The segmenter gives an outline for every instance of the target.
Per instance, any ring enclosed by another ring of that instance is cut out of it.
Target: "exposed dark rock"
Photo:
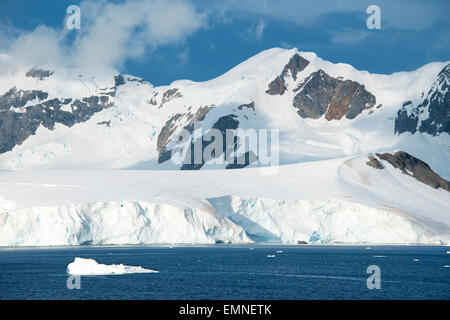
[[[149,98],[151,99],[147,101],[149,104],[157,106],[156,105],[158,104],[156,98],[158,94],[158,92],[155,92],[151,98]]]
[[[439,73],[437,81],[430,90],[426,99],[418,107],[419,109],[424,108],[428,105],[429,116],[428,119],[422,121],[418,131],[425,132],[432,135],[437,135],[438,133],[445,132],[450,134],[450,94],[449,90],[450,84],[450,63]]]
[[[253,100],[251,103],[247,104],[243,104],[238,107],[239,110],[242,110],[244,108],[249,108],[253,110],[254,112],[255,110],[255,106]]]
[[[377,98],[365,89],[365,86],[350,80],[343,80],[340,78],[334,78],[325,73],[323,70],[318,70],[306,78],[294,91],[298,91],[298,94],[294,97],[293,102],[294,107],[298,109],[298,114],[304,118],[308,118],[317,119],[324,115],[327,120],[340,119],[345,115],[347,119],[353,119],[357,116],[364,110],[374,107]]]
[[[112,87],[114,88],[109,88],[110,91],[105,91],[108,89],[102,90],[100,90],[101,93],[99,94],[103,95],[107,95],[111,97],[115,97],[116,91],[116,87]]]
[[[176,88],[172,88],[174,89],[170,89],[163,93],[162,101],[161,102],[159,108],[161,108],[165,103],[174,99],[177,98],[183,97],[182,93]]]
[[[194,131],[194,123],[203,121],[210,110],[216,107],[215,106],[204,106],[199,108],[194,112],[189,111],[185,113],[172,115],[163,127],[158,137],[157,145],[158,155],[158,162],[162,163],[171,159],[172,151],[179,150],[179,146],[169,147],[172,142],[176,143],[176,132],[182,129],[187,130],[191,135]],[[228,114],[217,119],[212,128],[220,131],[223,141],[223,148],[214,150],[218,154],[211,154],[211,158],[214,159],[219,157],[226,153],[226,159],[229,159],[232,152],[236,150],[240,143],[239,138],[235,136],[235,141],[231,143],[226,141],[226,136],[227,130],[236,130],[240,126],[237,114]],[[189,145],[190,149],[180,170],[199,170],[206,164],[203,158],[200,163],[194,163],[194,150],[201,150],[203,156],[204,150],[215,140],[204,139],[205,135],[211,134],[208,129],[199,139],[191,140]],[[252,152],[247,155],[243,155],[238,159],[234,158],[234,164],[231,162],[227,168],[237,168],[247,166],[255,161],[256,157]],[[232,110],[239,113],[243,118],[248,119],[245,113],[246,109],[256,110],[254,102],[240,105]]]
[[[52,131],[57,123],[70,127],[78,123],[84,122],[90,119],[94,114],[103,110],[114,106],[114,98],[118,86],[125,83],[122,75],[114,76],[115,86],[110,88],[98,88],[99,94],[73,100],[72,98],[56,98],[48,100],[48,93],[38,90],[20,90],[14,87],[4,94],[0,96],[0,154],[12,150],[15,146],[24,142],[29,136],[34,135],[39,126],[42,125]],[[31,69],[26,75],[34,77],[47,75],[47,70]],[[99,124],[105,124],[110,125],[106,121]]]
[[[212,154],[210,158],[215,159],[223,156],[226,160],[230,159],[233,153],[232,161],[227,164],[225,168],[228,169],[233,169],[244,168],[251,164],[255,163],[258,159],[254,152],[250,150],[242,154],[238,154],[240,145],[245,143],[245,141],[241,141],[239,136],[235,135],[231,141],[227,140],[227,133],[230,131],[235,134],[235,130],[239,128],[239,122],[236,115],[230,114],[231,115],[224,116],[218,119],[212,128],[221,131],[223,147],[215,154]],[[185,164],[181,168],[181,170],[199,170],[206,164],[203,158],[201,164],[189,164],[194,162],[194,157],[193,153],[195,144],[202,144],[196,146],[201,148],[202,154],[204,154],[205,148],[210,145],[214,141],[205,141],[204,136],[197,141],[192,142],[190,148],[192,154],[188,154],[185,160]],[[207,135],[208,131],[204,134]]]
[[[98,122],[97,125],[107,125],[105,126],[110,127],[111,121],[101,121],[103,122]]]
[[[395,124],[394,129],[395,133],[402,134],[400,133],[406,132],[410,132],[414,134],[417,130],[418,121],[418,117],[415,113],[408,114],[408,112],[403,108],[404,109],[400,109],[397,113],[397,116],[395,120]]]
[[[46,78],[51,76],[51,75],[55,72],[46,70],[33,68],[26,73],[26,77],[32,77],[40,80],[44,80]]]
[[[244,154],[240,155],[239,157],[235,157],[235,158],[232,163],[229,163],[226,167],[226,169],[235,169],[244,168],[251,164],[255,163],[256,162],[258,158],[257,157],[252,151],[249,151]]]
[[[412,104],[412,101],[408,101],[404,102],[402,106],[404,107]]]
[[[280,77],[282,76],[278,76],[278,77],[271,82],[270,82],[268,86],[268,90],[266,90],[266,93],[272,95],[283,95],[286,89],[285,85],[285,80]]]
[[[384,160],[391,164],[394,167],[400,169],[403,173],[413,177],[417,179],[417,180],[434,188],[441,188],[447,191],[450,191],[450,182],[446,180],[441,177],[430,168],[428,164],[417,158],[403,151],[399,151],[393,154],[387,153],[377,153],[376,155],[379,159]]]
[[[122,75],[120,74],[118,74],[118,75],[114,77],[115,82],[115,86],[117,87],[121,85],[125,84],[125,81]]]
[[[165,150],[166,146],[175,130],[177,129],[177,121],[184,115],[182,114],[175,114],[167,121],[161,130],[157,140],[157,148],[159,155],[159,163],[165,162],[161,160],[161,153]]]
[[[29,136],[34,135],[40,124],[53,131],[56,123],[60,123],[69,127],[73,126],[74,124],[86,121],[94,114],[106,108],[113,106],[109,96],[92,96],[72,101],[72,99],[56,99],[46,100],[49,95],[45,92],[35,90],[29,91],[19,90],[13,88],[0,97],[0,154],[11,150],[17,145],[23,143]],[[37,98],[38,103],[25,107],[26,103]],[[61,110],[62,107],[70,104],[71,112]]]
[[[384,169],[384,167],[376,158],[372,156],[368,156],[369,160],[370,161],[366,162],[367,165],[372,167],[376,169]]]
[[[190,112],[186,114],[186,119],[188,123],[184,128],[188,130],[188,131],[192,133],[194,129],[194,122],[200,122],[204,120],[208,112],[216,106],[213,105],[211,106],[205,106],[201,107],[193,114]]]
[[[298,114],[303,118],[310,118],[317,119],[326,113],[331,100],[333,98],[339,80],[328,76],[323,70],[319,70],[306,78],[294,91],[300,91],[294,98],[293,103],[294,107],[298,109]]]
[[[267,93],[271,95],[283,95],[286,89],[285,85],[286,77],[290,74],[295,81],[297,78],[297,74],[305,69],[309,62],[309,61],[305,59],[298,54],[294,54],[291,58],[288,63],[283,69],[282,73],[276,78],[271,82],[269,83]]]
[[[31,101],[35,99],[42,100],[40,101],[47,99],[48,95],[47,93],[39,90],[18,90],[14,87],[4,94],[5,95],[0,96],[0,111],[8,111],[12,108],[21,108],[25,106],[27,102]]]
[[[395,133],[400,134],[405,132],[409,132],[413,134],[418,131],[427,133],[434,136],[443,132],[450,134],[450,94],[449,90],[450,84],[450,63],[446,67],[441,70],[435,83],[433,84],[424,100],[414,108],[411,101],[406,101],[398,112],[395,121]],[[419,117],[427,112],[428,117],[425,119]]]
[[[132,82],[137,82],[143,84],[149,84],[149,82],[142,78],[133,77],[129,77],[128,76],[127,81]]]
[[[222,117],[218,119],[215,123],[212,128],[220,131],[222,135],[223,144],[223,148],[216,154],[212,155],[214,159],[221,156],[225,153],[236,149],[236,143],[238,142],[234,141],[232,146],[227,146],[226,135],[227,130],[236,130],[239,126],[239,122],[236,115],[231,114]],[[198,170],[202,168],[205,164],[205,160],[202,156],[202,159],[201,163],[194,163],[194,147],[201,148],[203,156],[205,148],[214,141],[206,141],[202,136],[199,140],[191,142],[191,148],[190,146],[191,153],[186,155],[186,158],[183,165],[182,164],[181,170]],[[208,133],[206,131],[205,135]]]
[[[157,148],[159,156],[157,162],[162,163],[170,159],[171,150],[167,150],[167,145],[170,141],[175,131],[180,128],[185,129],[192,133],[194,126],[194,121],[203,121],[209,111],[215,107],[214,105],[210,106],[205,106],[201,107],[194,113],[189,112],[184,114],[176,114],[171,117],[165,124],[161,130],[157,140]]]

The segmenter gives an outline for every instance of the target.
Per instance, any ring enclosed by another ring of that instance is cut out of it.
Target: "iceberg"
[[[93,259],[88,259],[76,257],[72,263],[67,266],[67,273],[73,275],[116,275],[136,273],[158,273],[159,271],[144,268],[140,266],[128,266],[121,264],[116,265],[116,264],[109,265],[101,264]]]

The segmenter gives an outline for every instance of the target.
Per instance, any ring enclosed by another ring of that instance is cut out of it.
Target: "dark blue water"
[[[397,246],[372,246],[369,250],[364,246],[217,246],[203,247],[147,247],[88,247],[21,249],[0,249],[0,299],[450,299],[450,268],[443,266],[450,265],[449,247]],[[68,290],[66,283],[66,267],[75,257],[92,258],[100,263],[133,265],[160,271],[160,273],[99,276],[81,276],[81,289]],[[366,282],[368,265],[379,265],[381,272],[381,290],[368,290]],[[284,253],[275,253],[280,249]],[[276,257],[268,258],[273,253]]]

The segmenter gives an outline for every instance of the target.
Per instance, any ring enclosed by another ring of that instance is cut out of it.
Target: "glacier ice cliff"
[[[447,226],[439,223],[421,220],[412,215],[389,208],[381,209],[341,200],[274,200],[225,196],[208,199],[215,210],[203,210],[187,208],[179,208],[171,205],[153,204],[146,202],[101,202],[65,205],[54,207],[33,207],[0,214],[0,246],[28,246],[132,244],[162,244],[167,243],[200,244],[265,242],[280,243],[292,243],[305,242],[319,244],[341,243],[404,244],[418,243],[425,244],[450,244],[450,233]]]

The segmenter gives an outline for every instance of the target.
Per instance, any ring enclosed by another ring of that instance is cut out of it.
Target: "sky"
[[[414,70],[430,62],[450,60],[450,0],[386,0],[382,1],[370,0],[275,0],[144,0],[99,0],[0,0],[0,54],[7,54],[14,62],[32,64],[37,66],[72,67],[82,70],[112,70],[144,78],[154,85],[167,85],[176,80],[185,79],[204,81],[219,76],[238,64],[261,51],[274,47],[297,48],[302,51],[312,51],[322,58],[334,62],[349,63],[358,69],[376,73],[389,73]],[[80,29],[69,30],[65,27],[66,11],[70,5],[78,5],[80,9]],[[366,22],[370,15],[366,11],[369,5],[378,5],[381,15],[381,29],[368,29]]]

